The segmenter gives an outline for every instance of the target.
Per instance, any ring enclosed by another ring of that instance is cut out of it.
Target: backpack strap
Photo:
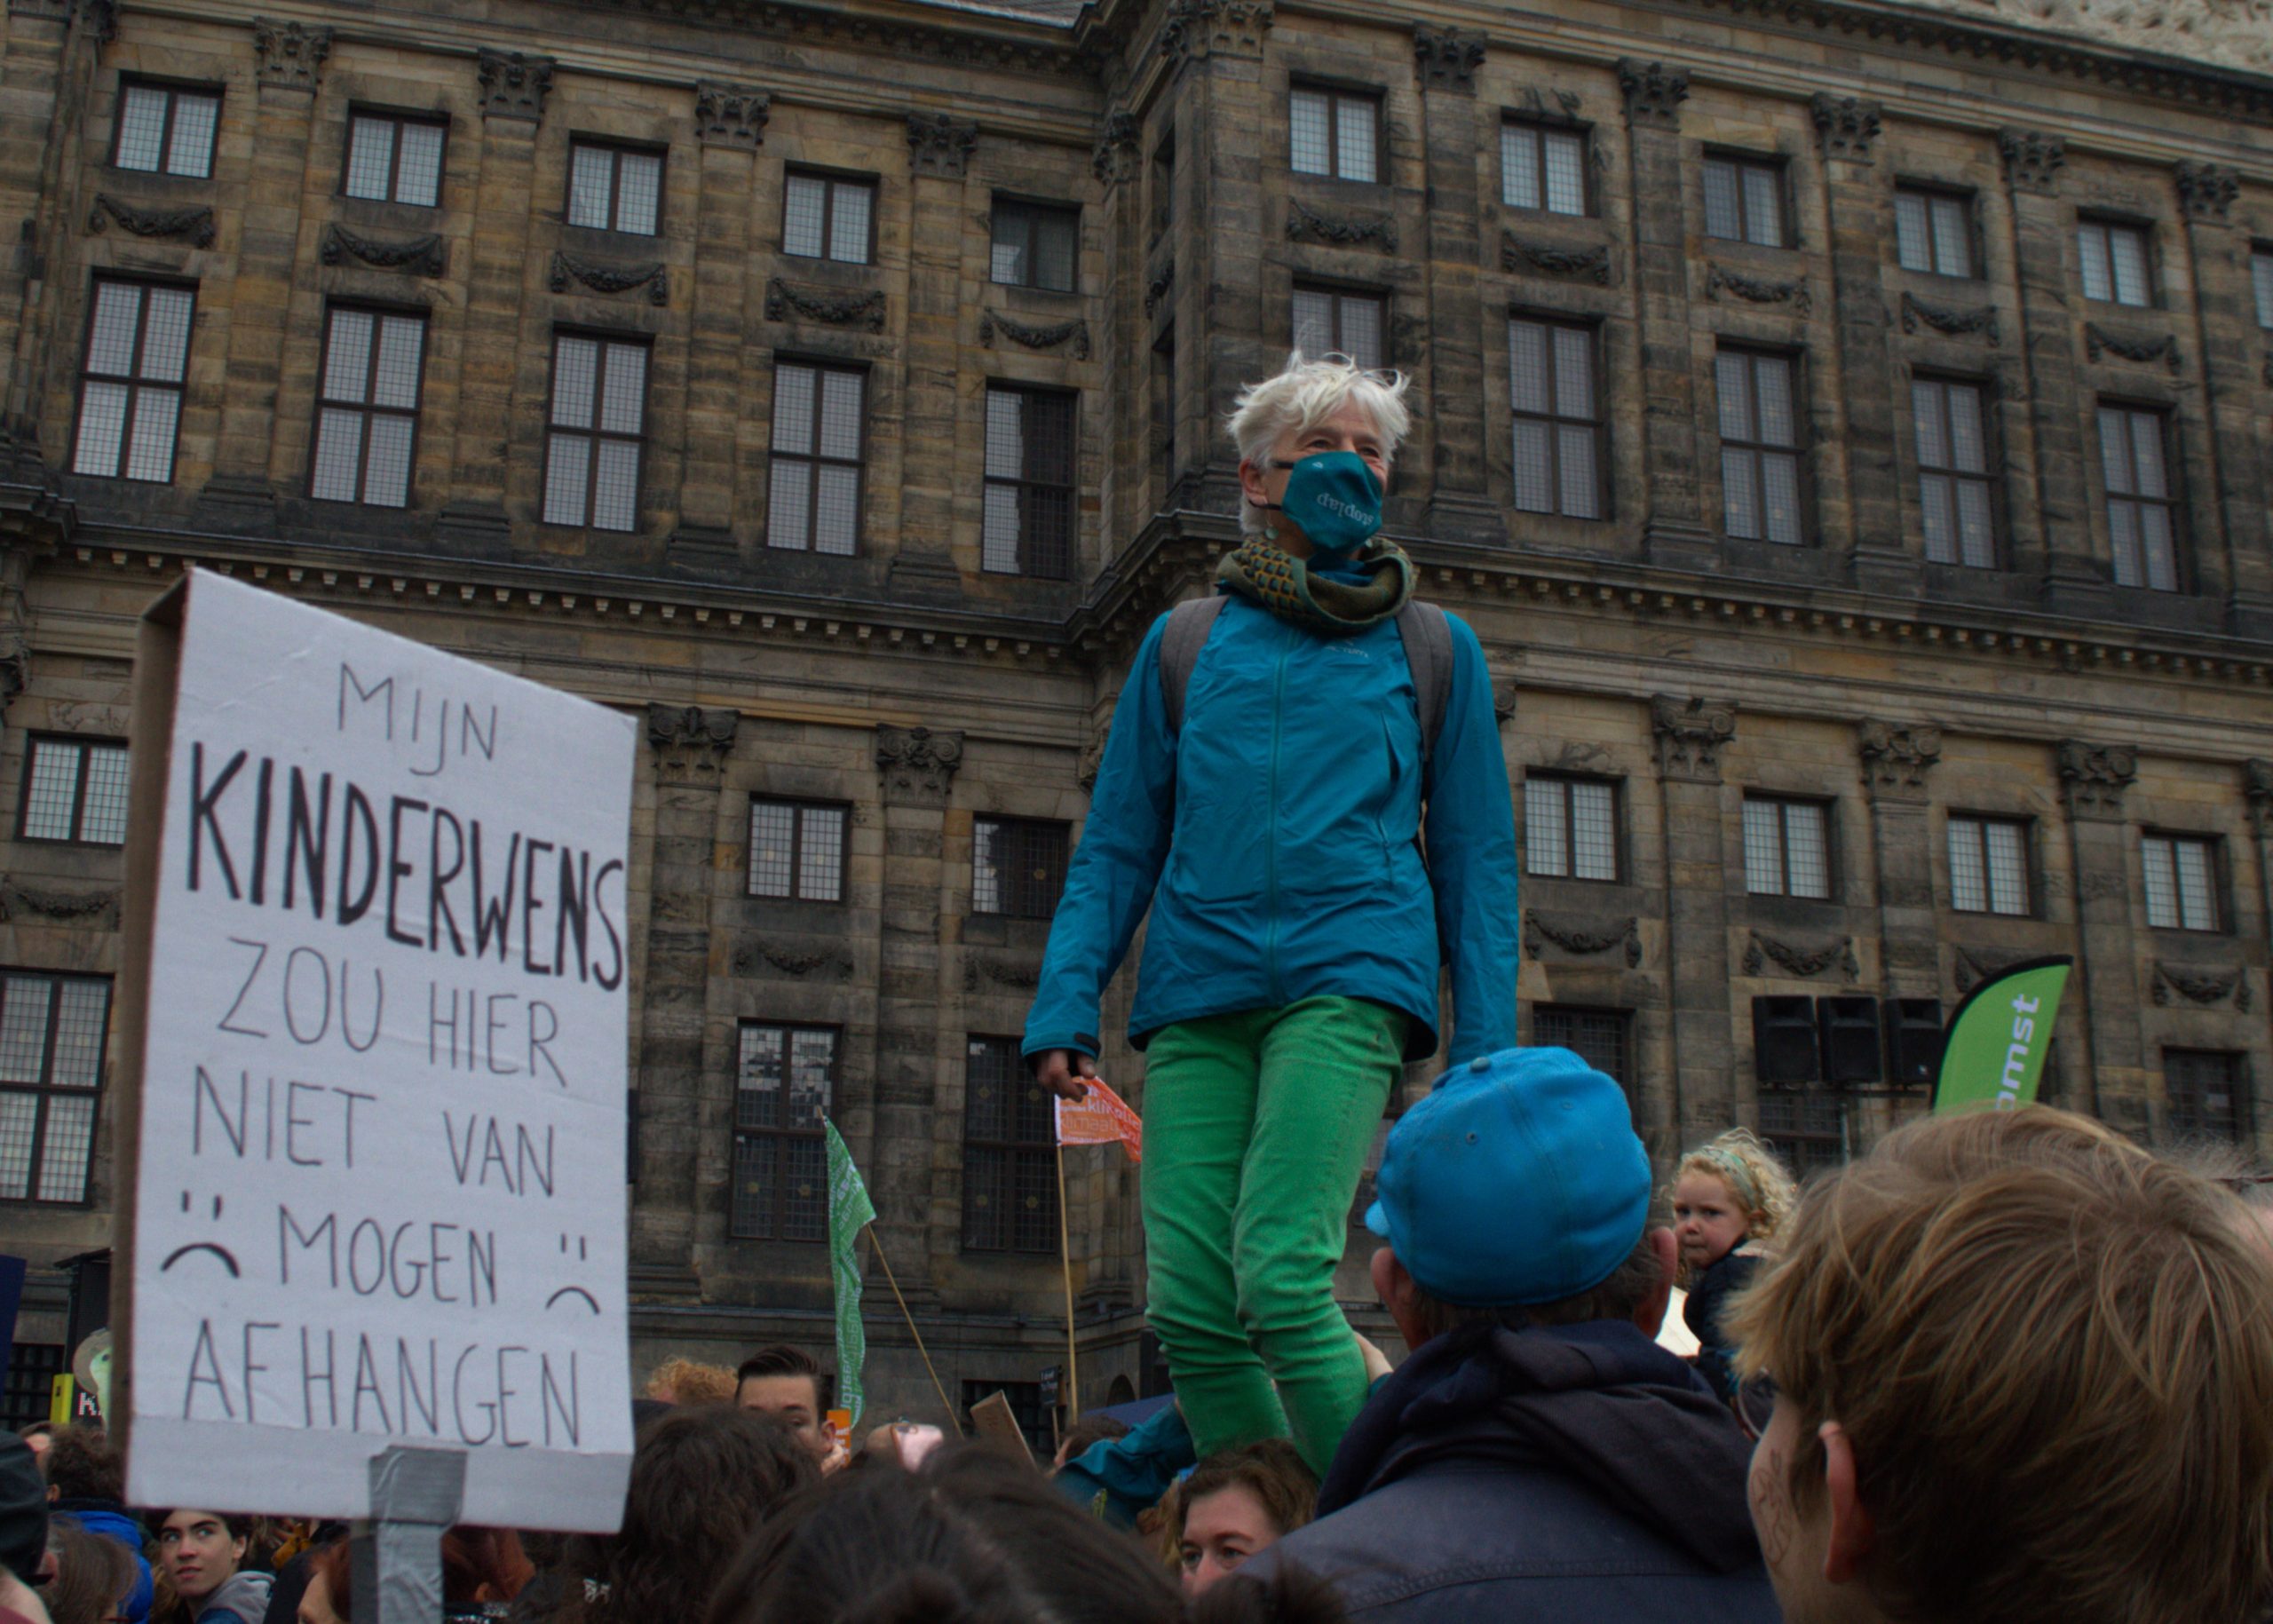
[[[1416,708],[1422,723],[1423,769],[1425,772],[1444,725],[1453,679],[1453,641],[1445,612],[1437,605],[1412,598],[1397,613],[1396,622],[1414,685]]]
[[[1160,677],[1168,721],[1172,732],[1180,732],[1184,717],[1185,693],[1200,651],[1227,599],[1220,594],[1181,602],[1170,611],[1160,649]]]

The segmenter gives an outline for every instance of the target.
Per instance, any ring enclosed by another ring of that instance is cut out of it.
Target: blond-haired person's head
[[[1778,1382],[1777,1406],[1751,1469],[1753,1516],[1788,1624],[1887,1619],[1962,1624],[2240,1624],[2261,1618],[2273,1569],[2273,1262],[2245,1235],[2230,1193],[2078,1116],[2035,1107],[1928,1120],[1896,1132],[1867,1158],[1808,1188],[1781,1240],[1781,1258],[1730,1311],[1742,1367]]]
[[[1341,354],[1308,360],[1296,350],[1278,376],[1246,386],[1238,396],[1228,426],[1239,451],[1242,495],[1239,519],[1243,534],[1267,535],[1297,556],[1308,556],[1309,540],[1279,512],[1293,463],[1307,456],[1341,450],[1358,455],[1384,489],[1398,448],[1410,430],[1409,381],[1402,373],[1366,371]]]

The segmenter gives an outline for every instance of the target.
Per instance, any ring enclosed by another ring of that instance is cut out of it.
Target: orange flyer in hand
[[[1138,1115],[1100,1079],[1085,1079],[1089,1093],[1080,1101],[1055,1100],[1057,1138],[1061,1146],[1121,1143],[1132,1162],[1141,1162],[1142,1127]]]

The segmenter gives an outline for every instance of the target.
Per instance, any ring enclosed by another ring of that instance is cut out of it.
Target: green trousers
[[[1331,996],[1172,1025],[1154,1034],[1148,1046],[1144,1102],[1143,1201],[1147,1249],[1149,1319],[1164,1351],[1184,1414],[1200,1455],[1268,1437],[1288,1437],[1320,1476],[1366,1395],[1362,1359],[1332,1291],[1356,1184],[1402,1060],[1406,1017],[1364,999]]]

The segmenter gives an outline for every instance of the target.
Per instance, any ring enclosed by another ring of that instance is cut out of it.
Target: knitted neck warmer
[[[1216,577],[1219,588],[1247,598],[1283,621],[1327,638],[1350,635],[1394,617],[1414,595],[1414,567],[1403,551],[1385,542],[1374,541],[1358,551],[1353,566],[1369,577],[1362,583],[1350,583],[1311,572],[1306,562],[1259,537],[1249,537],[1219,563]]]

